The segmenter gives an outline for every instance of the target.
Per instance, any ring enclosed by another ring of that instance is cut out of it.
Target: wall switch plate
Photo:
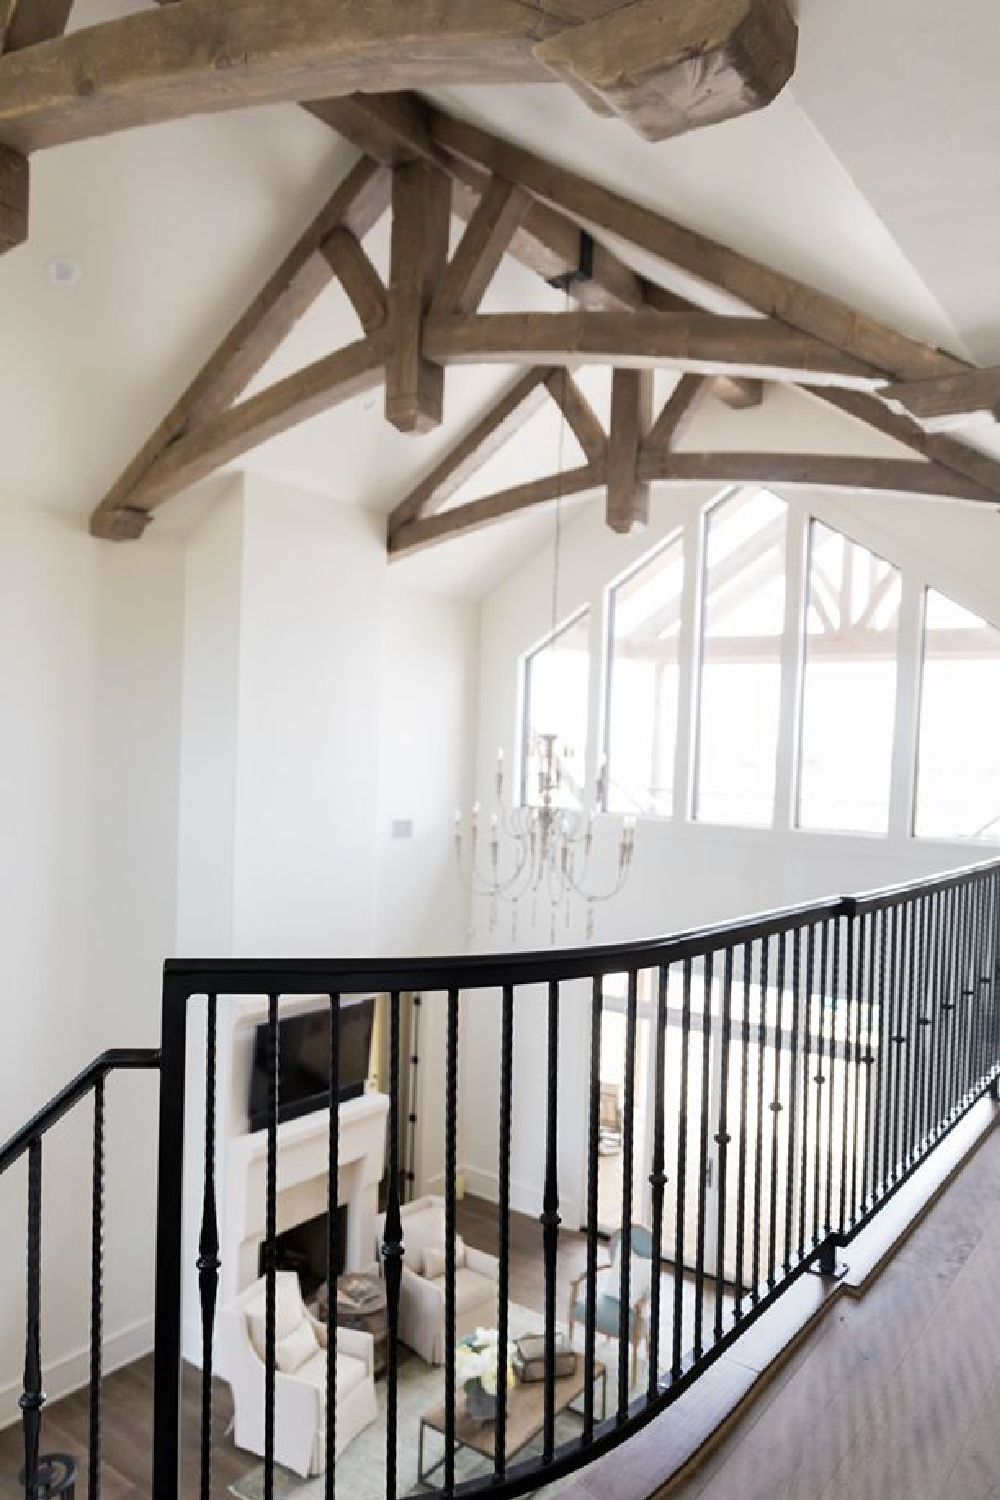
[[[395,840],[412,838],[414,829],[413,821],[409,819],[393,819],[391,826],[391,836]]]

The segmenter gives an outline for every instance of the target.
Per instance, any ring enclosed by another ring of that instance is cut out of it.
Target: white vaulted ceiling
[[[769,110],[661,144],[645,144],[628,127],[594,116],[563,87],[442,90],[439,102],[931,342],[978,362],[1000,361],[1000,92],[1000,11],[979,0],[800,0],[801,54],[795,81]],[[0,499],[58,508],[84,519],[353,161],[355,150],[299,109],[282,106],[184,121],[49,151],[34,158],[31,240],[0,263]],[[383,422],[379,398],[362,398],[250,453],[241,466],[386,513],[508,383],[512,372],[495,368],[448,372],[445,425],[427,438],[404,437]],[[535,545],[550,518],[535,514],[397,565],[415,581],[477,595]],[[255,385],[308,363],[358,333],[344,295],[334,288],[315,305]],[[469,495],[553,469],[559,442],[555,416],[546,414],[524,429],[513,450],[497,457]],[[771,419],[786,422],[788,448],[808,429],[817,448],[894,451],[853,423],[786,397],[780,409],[769,399]],[[488,296],[494,309],[561,307],[562,299],[508,260]],[[724,432],[728,446],[753,448],[755,413],[727,413],[709,402],[700,421]],[[84,25],[131,8],[111,0],[78,0],[73,25]],[[46,268],[57,255],[73,258],[84,272],[73,286],[56,285]],[[167,505],[155,526],[188,525],[198,505]],[[369,250],[384,268],[388,238],[384,222],[370,238]]]

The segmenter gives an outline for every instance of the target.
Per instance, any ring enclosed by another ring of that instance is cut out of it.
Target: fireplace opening
[[[298,1274],[304,1299],[310,1300],[327,1278],[327,1216],[325,1213],[294,1226],[276,1237],[276,1265],[278,1270],[293,1271]],[[346,1204],[338,1207],[338,1250],[337,1276],[342,1275],[344,1268],[348,1209]],[[262,1277],[265,1272],[265,1244],[260,1245],[258,1273]]]

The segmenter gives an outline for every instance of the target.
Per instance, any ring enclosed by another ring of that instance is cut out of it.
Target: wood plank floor
[[[714,1450],[693,1472],[662,1491],[674,1500],[872,1500],[996,1500],[1000,1495],[1000,1318],[997,1314],[1000,1279],[1000,1132],[994,1130],[861,1299],[841,1298]]]

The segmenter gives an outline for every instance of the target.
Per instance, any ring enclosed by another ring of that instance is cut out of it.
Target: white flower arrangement
[[[467,1389],[469,1385],[478,1382],[484,1392],[489,1395],[495,1395],[498,1387],[499,1370],[501,1364],[498,1333],[495,1329],[477,1328],[474,1334],[469,1335],[457,1344],[455,1362],[456,1384]],[[512,1358],[513,1345],[508,1343],[506,1353],[506,1388],[511,1389],[515,1382]]]

